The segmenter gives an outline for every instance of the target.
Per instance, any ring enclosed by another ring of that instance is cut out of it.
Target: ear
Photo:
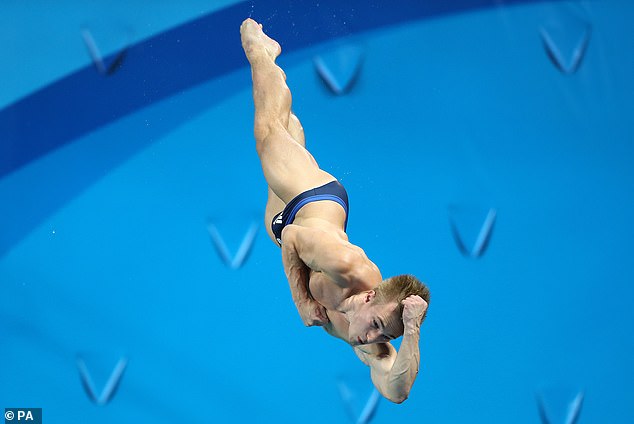
[[[364,299],[365,303],[369,303],[374,298],[376,294],[374,290],[370,290],[368,291],[367,291],[365,296]]]

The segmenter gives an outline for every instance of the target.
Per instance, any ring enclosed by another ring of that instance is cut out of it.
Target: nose
[[[367,344],[368,343],[373,343],[377,342],[380,337],[381,336],[377,330],[370,330],[366,335]]]

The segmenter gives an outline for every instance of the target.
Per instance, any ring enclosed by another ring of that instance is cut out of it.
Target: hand
[[[405,327],[412,326],[419,328],[421,324],[423,317],[428,306],[427,302],[417,295],[411,295],[405,299],[401,302],[404,306],[403,311],[403,322]]]
[[[297,308],[303,321],[305,326],[321,326],[326,325],[329,321],[325,308],[320,304],[314,300],[308,299],[297,304]]]

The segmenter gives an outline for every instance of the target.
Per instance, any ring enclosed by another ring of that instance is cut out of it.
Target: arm
[[[411,296],[403,301],[404,308],[403,313],[404,333],[399,352],[388,343],[376,345],[372,352],[364,351],[362,347],[355,347],[355,351],[361,360],[371,368],[371,378],[378,391],[389,400],[396,403],[401,403],[407,399],[419,371],[420,359],[419,345],[420,333],[420,325],[428,303],[418,296]]]
[[[343,288],[351,288],[369,281],[382,280],[378,270],[365,255],[361,249],[357,248],[348,242],[326,231],[318,229],[291,225],[286,226],[282,232],[283,245],[287,244],[295,250],[301,261],[310,269],[324,273],[339,286]]]
[[[285,272],[290,288],[293,301],[303,321],[306,326],[321,325],[328,323],[328,318],[326,314],[325,308],[313,299],[309,292],[308,286],[310,270],[301,260],[293,243],[283,236],[282,253],[282,259]]]

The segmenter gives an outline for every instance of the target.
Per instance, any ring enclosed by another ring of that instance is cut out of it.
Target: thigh
[[[276,246],[278,246],[277,240],[272,230],[272,221],[274,217],[282,211],[286,205],[275,193],[269,186],[268,189],[268,195],[264,218],[264,223],[267,233]],[[291,112],[288,127],[288,131],[295,141],[305,148],[305,138],[302,126],[298,118]]]
[[[268,198],[264,216],[264,223],[267,233],[273,242],[278,246],[277,240],[272,231],[272,221],[275,215],[283,211],[286,205],[269,187],[268,190]]]
[[[258,141],[259,145],[258,151],[265,177],[270,188],[283,202],[287,203],[300,193],[335,180],[333,176],[320,169],[312,155],[290,135],[286,128],[280,126],[271,128],[264,140]]]

